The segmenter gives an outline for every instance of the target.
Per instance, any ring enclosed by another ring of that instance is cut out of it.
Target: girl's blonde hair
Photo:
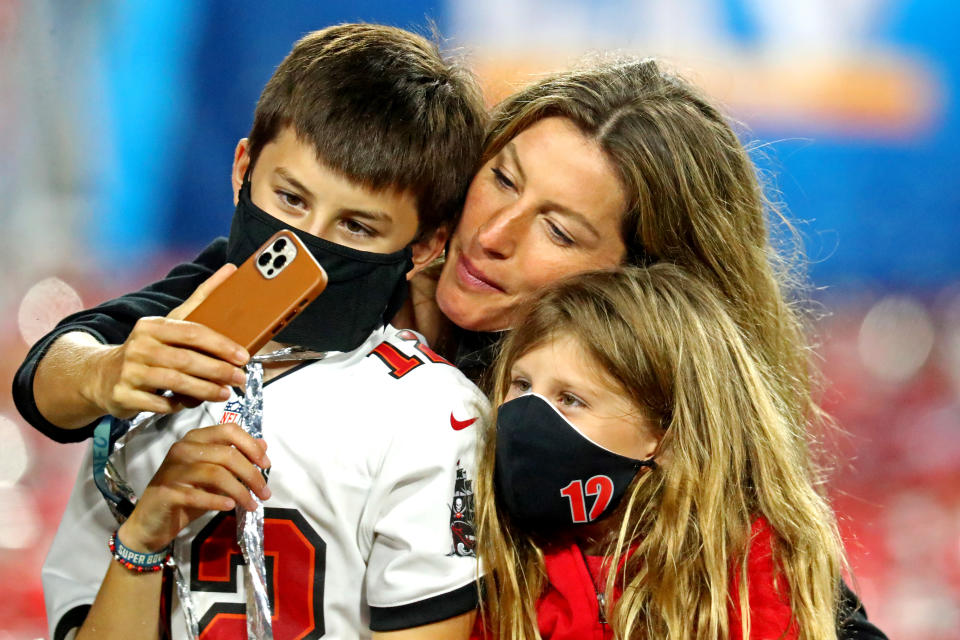
[[[592,358],[599,374],[606,374],[663,434],[656,456],[658,468],[639,474],[618,512],[622,520],[607,542],[608,567],[617,567],[628,555],[622,572],[611,571],[604,588],[611,603],[615,583],[623,595],[607,614],[617,638],[727,638],[732,584],[737,584],[745,639],[750,627],[746,559],[752,523],[762,515],[774,533],[774,557],[801,639],[835,638],[837,598],[843,552],[831,508],[815,488],[803,422],[778,394],[768,364],[756,358],[748,343],[752,336],[737,325],[710,285],[672,265],[659,264],[649,267],[582,274],[549,287],[529,303],[524,321],[508,334],[495,367],[494,398],[498,405],[508,393],[513,363],[525,353],[559,336],[573,336]],[[544,586],[543,552],[534,540],[512,529],[492,497],[496,431],[492,425],[485,435],[478,477],[478,545],[487,572],[484,620],[496,639],[537,638],[536,602]]]

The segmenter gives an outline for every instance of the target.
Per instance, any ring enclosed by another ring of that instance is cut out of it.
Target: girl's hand
[[[238,504],[248,510],[255,510],[257,505],[250,492],[265,500],[272,495],[260,470],[271,467],[266,452],[266,443],[249,435],[237,424],[226,423],[192,430],[172,446],[128,519],[120,528],[118,534],[124,545],[134,550],[150,553],[158,551],[167,546],[185,526],[208,511],[224,511],[232,509]]]

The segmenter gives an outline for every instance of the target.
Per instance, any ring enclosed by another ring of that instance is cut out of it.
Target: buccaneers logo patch
[[[475,535],[474,518],[475,514],[474,495],[472,488],[472,481],[467,476],[466,471],[458,462],[453,497],[450,507],[450,527],[452,538],[452,550],[447,556],[475,557]]]

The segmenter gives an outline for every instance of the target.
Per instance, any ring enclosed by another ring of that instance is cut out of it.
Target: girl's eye
[[[368,237],[372,237],[377,234],[370,228],[356,221],[356,220],[347,218],[342,221],[343,226],[347,232],[353,235]]]
[[[568,408],[576,408],[585,407],[586,405],[582,400],[572,393],[564,392],[560,394],[558,399],[560,406]]]
[[[491,170],[498,185],[504,188],[513,190],[515,187],[514,183],[511,181],[501,169],[495,167],[490,169]]]
[[[521,378],[514,378],[511,382],[511,389],[515,392],[521,394],[528,392],[530,390],[531,386],[528,380]]]
[[[569,247],[575,245],[575,240],[558,225],[548,219],[546,222],[549,234],[554,241],[558,244],[565,247]]]
[[[278,190],[277,194],[282,203],[293,208],[302,208],[304,204],[303,199],[296,195],[286,191]]]

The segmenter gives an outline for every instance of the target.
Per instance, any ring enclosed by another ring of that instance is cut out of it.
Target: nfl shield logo
[[[243,407],[243,403],[237,400],[232,400],[226,404],[224,411],[220,420],[220,424],[231,422],[239,424]]]

